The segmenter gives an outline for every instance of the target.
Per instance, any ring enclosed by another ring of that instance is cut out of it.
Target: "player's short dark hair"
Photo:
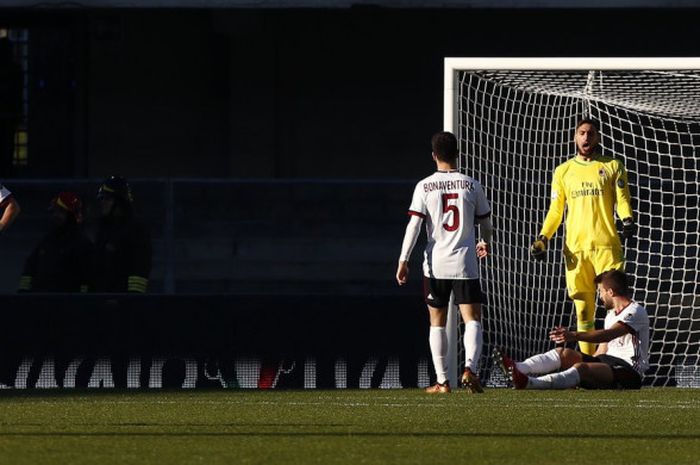
[[[617,270],[608,270],[596,276],[595,281],[596,284],[601,284],[607,289],[612,289],[615,294],[630,297],[630,285],[628,277],[623,271]]]
[[[442,131],[433,135],[431,141],[432,151],[439,160],[444,162],[453,163],[456,161],[458,154],[458,146],[456,136],[450,132]]]
[[[595,128],[596,132],[600,133],[600,125],[597,120],[596,120],[589,118],[583,118],[577,122],[575,129],[577,131],[581,126],[585,124],[589,124]]]

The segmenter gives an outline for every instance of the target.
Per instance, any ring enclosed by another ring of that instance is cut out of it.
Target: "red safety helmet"
[[[82,222],[82,202],[79,196],[72,192],[61,192],[52,200],[51,205],[53,207],[58,207],[70,213],[78,224]]]

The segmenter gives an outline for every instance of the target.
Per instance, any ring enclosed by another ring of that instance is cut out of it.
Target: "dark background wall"
[[[700,54],[697,38],[698,9],[589,10],[403,10],[363,7],[331,10],[0,10],[0,26],[30,29],[29,166],[17,172],[22,177],[97,177],[116,172],[135,177],[164,176],[309,178],[418,178],[430,169],[428,138],[442,126],[442,61],[445,56],[691,56]]]
[[[449,56],[699,56],[698,28],[699,9],[533,10],[424,9],[404,10],[362,7],[330,10],[172,10],[0,9],[0,26],[29,30],[29,164],[10,176],[0,173],[26,210],[1,243],[0,293],[14,293],[22,262],[43,232],[46,204],[53,193],[71,184],[64,178],[74,178],[86,200],[93,196],[100,177],[117,172],[135,180],[139,212],[148,219],[154,233],[155,258],[151,292],[164,292],[169,269],[176,292],[288,294],[346,296],[369,296],[368,310],[387,311],[384,301],[373,296],[388,296],[394,312],[410,304],[420,308],[419,253],[415,252],[411,285],[400,288],[392,281],[412,182],[430,172],[429,135],[442,128],[443,57]],[[173,203],[166,201],[172,177],[177,177]],[[235,182],[184,180],[190,178],[237,178]],[[165,231],[168,207],[173,217],[170,241]],[[322,183],[298,182],[293,179],[318,178]],[[273,178],[252,183],[246,178]],[[53,184],[41,178],[57,178]]]

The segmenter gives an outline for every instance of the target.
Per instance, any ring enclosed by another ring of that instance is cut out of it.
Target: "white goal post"
[[[481,181],[491,204],[495,231],[491,257],[482,264],[482,285],[488,297],[483,313],[484,343],[481,372],[487,384],[498,385],[502,382],[490,361],[490,351],[498,344],[519,358],[554,347],[546,338],[549,329],[558,324],[572,326],[575,321],[573,306],[566,296],[562,250],[563,225],[550,243],[547,259],[542,263],[531,260],[527,249],[538,233],[548,208],[551,177],[556,166],[574,154],[573,131],[577,120],[588,116],[601,122],[601,148],[604,154],[624,160],[628,173],[638,230],[635,238],[625,242],[626,270],[634,279],[634,298],[647,306],[651,320],[651,367],[647,373],[646,384],[700,387],[700,211],[700,58],[445,58],[444,91],[444,129],[453,132],[459,140],[461,169]],[[448,323],[450,380],[456,380],[460,361],[459,314],[451,305]],[[604,313],[599,307],[596,318],[600,324]]]

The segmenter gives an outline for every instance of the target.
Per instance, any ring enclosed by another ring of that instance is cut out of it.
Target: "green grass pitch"
[[[407,464],[625,464],[700,464],[700,390],[667,388],[636,391],[517,391],[492,388],[482,395],[470,395],[458,390],[448,395],[430,396],[417,389],[394,390],[118,392],[0,392],[0,464],[71,464]]]

